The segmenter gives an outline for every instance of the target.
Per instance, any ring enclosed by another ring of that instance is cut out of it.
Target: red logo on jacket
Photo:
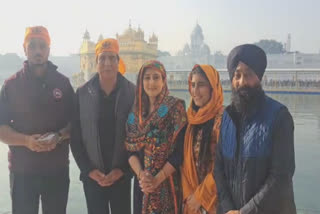
[[[63,95],[62,91],[60,89],[56,88],[53,90],[53,95],[55,98],[56,99],[61,99]]]

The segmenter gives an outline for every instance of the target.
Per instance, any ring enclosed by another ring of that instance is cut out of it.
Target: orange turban
[[[117,40],[116,39],[108,38],[109,39],[105,39],[97,43],[95,50],[96,56],[103,52],[112,52],[118,54],[119,54],[119,45]]]
[[[23,46],[25,47],[28,41],[33,38],[40,38],[44,40],[46,42],[49,47],[51,43],[50,37],[48,31],[45,27],[41,26],[35,26],[33,27],[27,27],[26,30],[24,39],[24,43]]]
[[[119,61],[119,72],[123,75],[124,75],[126,71],[126,67],[123,60],[120,58]]]
[[[111,52],[116,54],[119,55],[119,45],[117,40],[112,38],[107,38],[109,39],[105,39],[97,43],[96,47],[95,48],[95,52],[97,58],[99,54],[105,52]],[[124,62],[120,57],[119,59],[119,71],[123,76],[126,71],[126,68]]]

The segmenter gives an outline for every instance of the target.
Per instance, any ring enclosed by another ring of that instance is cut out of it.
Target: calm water
[[[295,142],[296,164],[296,169],[294,177],[294,182],[295,200],[299,213],[320,213],[320,199],[319,195],[320,191],[320,114],[320,96],[316,95],[295,95],[273,94],[272,97],[288,106],[295,122]],[[81,183],[78,178],[79,176],[79,171],[72,157],[71,156],[70,172],[71,181],[68,208],[68,214],[86,214],[86,206]],[[9,192],[9,184],[7,162],[7,148],[4,144],[0,144],[0,214],[11,211],[11,204]],[[173,94],[188,101],[188,94],[185,92],[175,92]],[[226,93],[225,96],[225,104],[228,104],[230,99],[230,94]]]

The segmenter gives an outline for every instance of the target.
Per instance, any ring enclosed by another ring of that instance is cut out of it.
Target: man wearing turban
[[[229,54],[227,64],[231,82],[232,82],[232,97],[231,103],[225,110],[221,124],[220,139],[218,145],[214,172],[218,193],[218,214],[296,214],[296,209],[294,199],[292,178],[295,170],[294,139],[294,125],[292,117],[286,106],[265,95],[261,85],[261,81],[267,65],[267,60],[265,52],[260,48],[254,45],[248,44],[235,47]]]
[[[125,67],[123,62],[119,55],[119,46],[117,40],[109,38],[101,41],[96,45],[95,51],[96,55],[97,73],[86,83],[77,90],[75,102],[75,116],[72,124],[71,143],[71,147],[73,155],[81,172],[80,178],[83,183],[84,190],[89,214],[104,214],[109,213],[109,205],[112,214],[128,214],[131,212],[130,199],[130,187],[131,179],[129,171],[128,159],[128,155],[125,149],[124,142],[126,135],[125,124],[134,101],[135,86],[124,77]]]
[[[9,156],[10,182],[13,214],[38,214],[40,198],[41,200],[42,214],[65,214],[67,205],[69,185],[69,132],[73,105],[74,93],[68,78],[57,71],[57,66],[48,60],[51,42],[49,34],[46,28],[42,26],[35,26],[26,28],[26,31],[23,46],[27,59],[24,63],[22,69],[6,80],[1,91],[0,100],[0,140],[9,146]]]

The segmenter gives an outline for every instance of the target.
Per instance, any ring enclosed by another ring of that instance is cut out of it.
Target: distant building
[[[204,38],[203,31],[200,25],[197,23],[191,34],[190,39],[190,44],[185,44],[182,50],[178,51],[177,56],[162,56],[157,59],[162,62],[165,66],[167,70],[186,69],[191,69],[194,64],[214,64],[214,55],[212,55],[209,46],[205,43]]]
[[[227,56],[218,51],[211,55],[210,48],[205,43],[202,28],[197,24],[191,34],[191,43],[184,46],[182,50],[178,51],[177,56],[162,56],[157,58],[165,65],[167,70],[173,71],[178,70],[190,71],[194,64],[210,64],[219,70],[227,68]],[[320,53],[311,54],[307,54],[298,52],[291,52],[291,34],[288,34],[287,40],[284,45],[286,52],[281,54],[267,54],[268,68],[275,68],[279,69],[286,68],[320,68]]]
[[[137,74],[144,62],[149,60],[156,59],[158,55],[158,37],[153,33],[149,38],[148,42],[144,40],[144,31],[140,27],[136,30],[131,27],[131,24],[129,24],[129,28],[121,35],[116,34],[116,37],[119,42],[120,52],[120,56],[124,61],[126,65],[126,74]]]
[[[96,70],[95,55],[95,45],[97,44],[91,41],[89,32],[86,30],[83,36],[83,41],[80,48],[80,72],[77,72],[72,75],[72,79],[71,81],[74,87],[78,87],[79,86],[89,79],[90,79]],[[100,36],[99,39],[101,39]]]
[[[287,40],[285,44],[285,50],[287,53],[291,52],[291,34],[288,34]]]
[[[153,33],[150,37],[148,42],[144,40],[144,32],[139,26],[137,30],[132,28],[130,23],[128,29],[126,29],[122,35],[116,34],[116,38],[119,42],[120,56],[123,59],[126,66],[126,75],[130,76],[134,76],[138,73],[140,68],[145,61],[157,58],[158,54],[158,37]],[[91,41],[89,31],[88,33],[87,29],[84,35],[82,44],[80,48],[80,72],[74,74],[72,78],[73,85],[76,87],[80,85],[91,78],[96,71],[95,52],[95,45],[97,44]],[[104,39],[101,34],[98,39],[98,42]]]

